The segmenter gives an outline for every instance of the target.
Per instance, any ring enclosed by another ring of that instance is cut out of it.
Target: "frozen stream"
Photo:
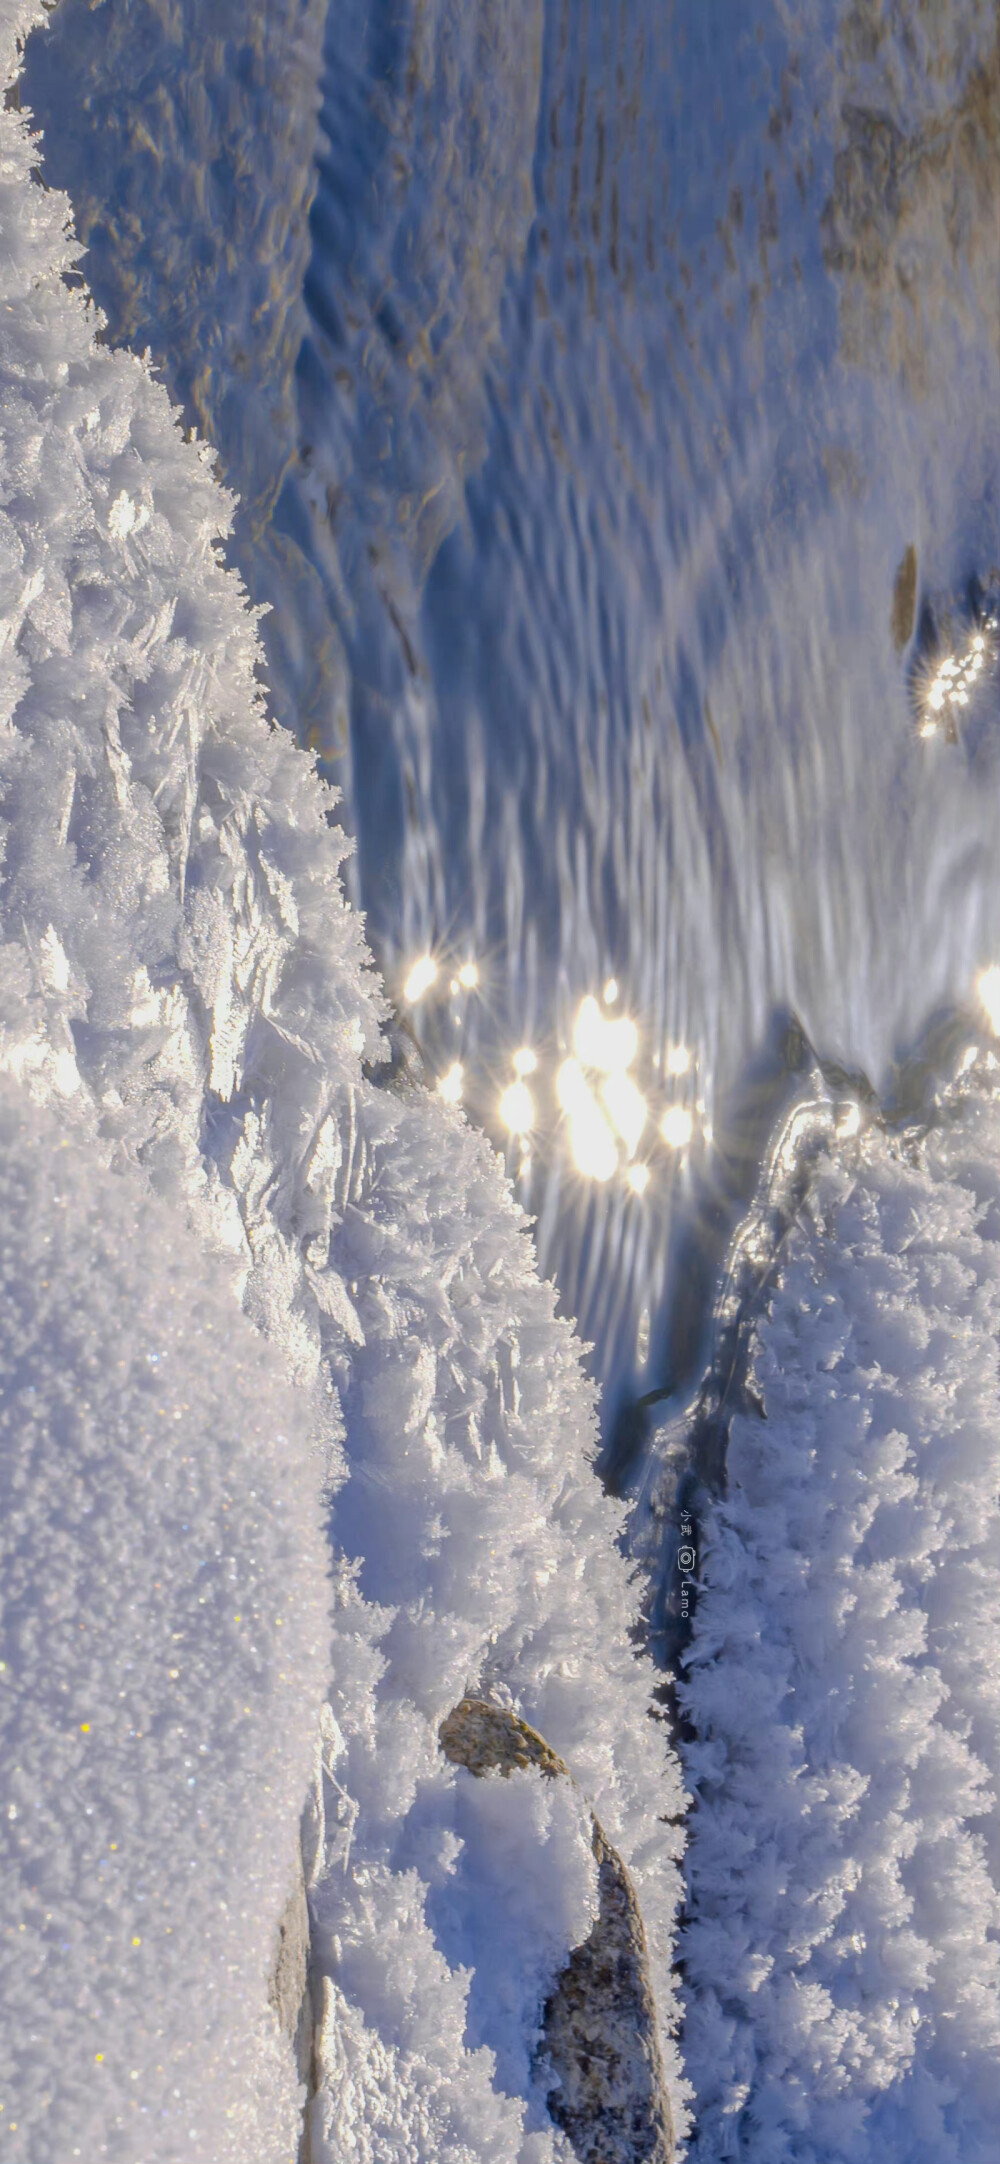
[[[308,1403],[323,1443],[336,1617],[292,1938],[316,2015],[304,2149],[359,2164],[379,2152],[539,2164],[563,2151],[538,2025],[604,1916],[589,1818],[575,1790],[485,1782],[441,1748],[440,1718],[524,1717],[566,1765],[632,1874],[649,1950],[646,2038],[656,2132],[621,2164],[664,2164],[674,2125],[695,2164],[992,2164],[1000,2105],[998,1345],[1000,1341],[1000,879],[995,841],[1000,725],[1000,63],[992,8],[922,1],[276,0],[57,0],[15,80],[14,41],[35,0],[5,0],[4,451],[3,1024],[9,1309],[29,1250],[72,1327],[92,1309],[109,1348],[100,1478],[155,1594],[209,1583],[129,1475],[149,1392],[188,1387],[160,1362],[156,1281],[134,1283],[132,1212],[156,1189],[181,1273],[200,1242]],[[35,1432],[9,1389],[7,1463],[31,1509],[25,1597],[69,1585],[72,1640],[35,1675],[18,1645],[3,1754],[18,1778],[39,1718],[39,1778],[10,1793],[5,1836],[25,1902],[59,1842],[27,1816],[39,1796],[71,1798],[74,1886],[92,1883],[76,1763],[127,1797],[89,1626],[107,1611],[124,1677],[131,1630],[154,1666],[128,1745],[171,1737],[156,1711],[203,1674],[161,1612],[45,1559],[63,1520],[19,1466]],[[78,2061],[46,2014],[17,2037],[25,2104],[9,2127],[31,2164],[57,2144],[41,2032],[65,2111],[85,2087],[94,2129],[150,2109],[126,2030],[96,2039],[69,1969],[58,1974]],[[54,1359],[35,1332],[54,1484],[69,1494],[97,1338]],[[593,1478],[593,1397],[477,1123],[498,1143],[604,1389],[605,1474],[632,1495],[628,1517]],[[243,1759],[208,1740],[148,1778],[208,1821],[213,1765],[226,1874]],[[262,618],[269,707],[342,787],[339,813],[256,696],[252,627],[213,541],[228,517],[209,466],[241,497],[230,550]],[[358,837],[350,877],[393,999],[392,1068],[379,1061],[379,992],[338,880],[340,817]],[[114,1930],[146,1896],[144,1848],[114,1837],[108,1991],[118,1992]],[[275,2155],[296,2136],[302,2103],[287,2052],[257,2099]],[[189,2118],[167,2049],[151,2043],[166,2161]],[[225,1344],[243,1448],[261,1352],[251,1331]],[[166,1995],[195,2094],[213,2059],[183,1988]],[[181,442],[150,372],[93,339],[92,292],[113,346],[149,350],[201,451]],[[76,1200],[53,1247],[44,1172],[61,1129]],[[264,1478],[288,1483],[281,1395],[263,1398]],[[209,2152],[243,2141],[222,2079],[209,2078]],[[212,1739],[234,1697],[228,1633],[251,1625],[226,1598]],[[120,1236],[86,1262],[114,1163]],[[194,1868],[175,1825],[154,1841],[156,1873]],[[305,1776],[273,1729],[292,1803],[272,1806],[292,1828]],[[233,1571],[256,1541],[253,1515],[214,1546]],[[128,1948],[159,1974],[152,1900]],[[319,1594],[328,1559],[299,1542],[302,1583]],[[85,256],[74,261],[54,184],[68,190]],[[260,1931],[287,1891],[276,1845]],[[200,1925],[171,1952],[203,1975]],[[41,165],[14,107],[44,124]],[[89,1498],[72,1535],[91,1554]]]
[[[360,836],[359,884],[377,948],[398,984],[425,950],[442,962],[415,1026],[439,1074],[460,1058],[469,1102],[493,1126],[516,1046],[539,1053],[526,1200],[539,1217],[539,1248],[612,1384],[636,1365],[661,1384],[690,1360],[690,1318],[676,1315],[678,1226],[743,1186],[777,1106],[766,1083],[795,1057],[782,1018],[793,1012],[817,1049],[878,1081],[939,1001],[964,995],[1000,935],[994,833],[995,737],[918,738],[906,674],[919,608],[996,561],[1000,261],[988,115],[997,109],[991,9],[929,12],[922,51],[877,7],[560,7],[438,10],[389,45],[371,9],[337,9],[328,27],[323,123],[331,139],[313,218],[312,333],[300,363],[301,410],[314,473],[337,486],[332,519],[354,609],[343,621],[354,666],[350,793]],[[597,1134],[552,1133],[579,1003],[611,980],[639,1035],[632,1073],[650,1107],[634,1158],[650,1175],[639,1195]],[[448,997],[457,964],[480,962],[480,992]],[[380,136],[358,88],[379,78]],[[683,1113],[662,1141],[656,1123],[675,1101]]]
[[[538,1220],[540,1258],[594,1349],[608,1404],[689,1378],[719,1247],[748,1191],[801,1040],[878,1086],[938,1006],[970,997],[977,972],[1000,951],[995,668],[985,668],[960,731],[919,734],[911,690],[921,611],[960,603],[997,561],[1000,354],[995,11],[984,3],[902,11],[868,0],[635,7],[630,0],[447,0],[403,9],[346,0],[325,23],[319,168],[298,357],[270,348],[273,381],[289,380],[287,442],[264,518],[293,569],[302,641],[273,642],[273,678],[342,785],[360,847],[353,874],[375,949],[402,1004],[415,961],[438,966],[409,1018],[430,1070],[503,1142],[523,1197]],[[48,171],[89,209],[94,289],[140,347],[149,340],[190,407],[224,405],[227,293],[216,260],[172,301],[174,316],[214,317],[216,390],[198,386],[162,300],[176,257],[166,183],[157,228],[101,219],[99,154],[115,201],[106,35],[92,16],[105,97],[49,127]],[[316,68],[276,85],[268,154],[300,209],[311,187],[306,113]],[[28,70],[26,95],[46,124],[68,94],[57,41],[81,32],[69,0]],[[610,989],[603,1020],[636,1024],[618,1040],[578,1034],[581,1003]],[[237,487],[260,442],[227,447]],[[318,49],[322,10],[302,14]],[[940,649],[972,637],[968,616]]]

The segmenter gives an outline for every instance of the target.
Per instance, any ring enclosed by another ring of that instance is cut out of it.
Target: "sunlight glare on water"
[[[991,1030],[995,1036],[1000,1036],[1000,965],[992,964],[981,973],[977,982],[977,992]]]
[[[513,1047],[533,1044],[531,1178],[515,1164],[546,1274],[553,1271],[613,1399],[628,1378],[641,1310],[650,1310],[650,1361],[668,1356],[675,1249],[686,1216],[729,1221],[768,1131],[763,1061],[777,1114],[782,1068],[770,1042],[806,1042],[879,1084],[895,1055],[1000,947],[1000,881],[992,807],[1000,764],[989,628],[964,604],[965,582],[996,564],[1000,394],[996,244],[984,171],[996,148],[969,86],[983,58],[981,12],[935,17],[920,67],[886,20],[869,42],[836,0],[820,0],[810,15],[754,0],[718,38],[713,9],[614,0],[605,8],[540,5],[537,42],[491,34],[488,123],[472,28],[486,2],[439,20],[419,68],[403,18],[387,45],[358,0],[329,16],[322,169],[309,293],[315,329],[299,368],[300,436],[309,447],[308,518],[322,504],[330,606],[354,674],[349,750],[333,760],[359,839],[355,888],[391,983],[405,981],[414,1027],[435,1073],[462,1060],[467,1110],[503,1145],[526,1130],[527,1104],[509,1096]],[[476,1000],[447,1013],[429,976],[411,999],[408,956],[480,957]],[[954,256],[941,206],[943,140],[972,209]],[[877,197],[888,127],[905,147],[907,186],[887,209]],[[378,58],[380,135],[358,124],[356,94]]]
[[[629,1158],[634,1157],[647,1123],[648,1112],[646,1102],[637,1086],[628,1074],[620,1071],[614,1071],[608,1074],[601,1087],[602,1103]]]
[[[416,1005],[436,982],[439,974],[437,964],[430,955],[424,955],[413,964],[407,975],[403,988],[403,998],[408,1005]]]
[[[457,1105],[461,1103],[464,1092],[464,1077],[461,1063],[455,1061],[438,1081],[438,1093],[448,1104]]]
[[[681,1150],[687,1147],[692,1138],[694,1123],[691,1113],[684,1106],[669,1106],[665,1112],[660,1124],[660,1131],[668,1147],[674,1150]]]
[[[358,847],[347,869],[368,935],[430,1076],[463,1070],[462,1104],[505,1149],[511,1133],[501,1110],[515,1046],[536,1047],[531,1153],[510,1166],[534,1222],[540,1265],[593,1346],[609,1419],[633,1381],[639,1314],[649,1311],[649,1368],[670,1375],[684,1365],[671,1317],[685,1303],[686,1232],[719,1241],[746,1200],[787,1080],[808,1045],[879,1088],[935,1010],[967,996],[1000,948],[1000,246],[995,11],[978,0],[916,11],[872,0],[348,0],[327,10],[311,255],[288,375],[273,385],[279,468],[267,469],[270,419],[224,393],[244,365],[243,321],[205,314],[212,307],[190,268],[217,262],[221,227],[160,187],[154,222],[111,215],[135,162],[113,95],[78,96],[58,58],[64,23],[100,55],[118,11],[55,9],[44,38],[31,41],[24,94],[46,129],[46,172],[75,202],[89,245],[86,272],[111,338],[147,346],[188,416],[252,486],[235,548],[263,618],[275,711],[299,730],[341,792]],[[601,1083],[628,1075],[647,1105],[649,1180],[639,1208],[627,1173],[638,1110],[618,1121]],[[555,1077],[571,1055],[580,1065],[575,1117],[561,1110]],[[276,354],[292,320],[283,287],[273,296]],[[267,561],[255,550],[242,557],[266,505]]]
[[[498,1107],[500,1119],[511,1136],[528,1136],[535,1124],[535,1110],[533,1098],[525,1082],[517,1080],[502,1093]]]
[[[611,1179],[618,1168],[618,1157],[613,1130],[603,1114],[578,1060],[570,1057],[561,1064],[556,1079],[558,1104],[567,1121],[573,1160],[578,1172],[590,1179],[603,1183]]]

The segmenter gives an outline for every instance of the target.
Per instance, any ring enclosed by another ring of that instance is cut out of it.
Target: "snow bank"
[[[750,1386],[761,1406],[734,1419],[729,1456],[730,1492],[707,1529],[704,1574],[684,1702],[698,1735],[686,1759],[697,1801],[689,1850],[690,1920],[683,1943],[687,1977],[686,2062],[697,2091],[695,2156],[810,2164],[985,2164],[995,2156],[1000,2114],[1000,1117],[991,1069],[980,1067],[981,1094],[949,1110],[942,1131],[921,1148],[871,1131],[839,1165],[829,1161],[791,1238],[753,1352]]]
[[[320,2039],[324,2084],[311,2112],[311,2157],[318,2164],[379,2164],[388,2155],[401,2164],[434,2164],[443,2157],[537,2164],[572,2153],[553,2129],[544,2098],[552,2076],[536,2064],[543,2004],[570,1948],[588,1937],[598,1907],[589,1814],[570,1783],[547,1781],[535,1769],[478,1780],[461,1768],[448,1768],[451,1779],[426,1782],[405,1827],[405,1849],[419,1857],[420,1869],[356,1872],[352,1906],[339,1905],[334,1984],[328,1981]]]
[[[182,1222],[129,1174],[116,1176],[7,1077],[0,1086],[0,1625],[0,2105],[4,2155],[10,2159],[189,2158],[194,2152],[216,2164],[291,2164],[301,2115],[294,2067],[266,2002],[278,1920],[294,1878],[296,1830],[328,1664],[329,1622],[319,1489],[305,1397],[288,1386]]]
[[[347,700],[346,677],[323,588],[287,517],[275,518],[277,500],[298,466],[297,359],[310,322],[303,295],[312,246],[309,221],[316,180],[326,0],[208,0],[130,0],[127,7],[61,0],[27,49],[22,99],[46,120],[46,180],[69,193],[88,286],[107,315],[114,342],[151,355],[185,417],[217,452],[221,474],[239,494],[233,547],[254,601],[270,608],[262,623],[273,712],[306,743],[323,726],[330,744],[329,708]]]
[[[231,511],[203,448],[182,441],[164,393],[140,361],[95,343],[96,313],[61,277],[74,258],[65,200],[30,179],[38,155],[17,112],[0,113],[0,840],[0,1063],[90,1151],[177,1211],[269,1345],[269,1358],[323,1414],[337,1616],[313,1824],[315,1950],[330,2013],[319,2043],[330,2076],[314,2113],[317,2154],[373,2154],[391,2126],[399,2158],[541,2159],[554,2153],[551,2133],[522,2131],[532,2107],[508,2040],[530,2034],[541,1988],[537,1963],[517,2015],[492,1996],[469,1874],[472,1834],[458,1773],[438,1752],[436,1723],[468,1691],[515,1705],[567,1761],[632,1873],[642,1903],[662,2015],[671,2019],[670,1956],[682,1785],[648,1705],[652,1678],[632,1653],[633,1586],[616,1544],[622,1518],[594,1480],[595,1410],[574,1339],[536,1273],[526,1226],[487,1142],[425,1093],[378,1088],[383,999],[338,879],[342,843],[307,758],[265,719],[254,616],[218,551]],[[575,1928],[576,1837],[538,1822],[539,1870],[563,1876],[563,1938]],[[5,70],[32,10],[0,0]],[[447,1913],[438,1895],[447,1857],[462,1854]],[[559,1965],[552,1929],[542,1966]],[[467,1930],[454,1922],[463,1885]]]

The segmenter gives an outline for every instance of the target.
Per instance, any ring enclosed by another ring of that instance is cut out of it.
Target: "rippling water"
[[[922,735],[913,675],[970,646],[1000,552],[1000,242],[996,25],[992,5],[887,8],[878,0],[410,0],[342,0],[325,19],[318,167],[286,445],[261,500],[283,623],[271,649],[274,686],[342,786],[359,843],[354,876],[374,944],[426,1063],[503,1144],[515,1052],[530,1050],[508,1153],[540,1245],[606,1383],[609,1425],[633,1397],[689,1378],[715,1268],[790,1083],[814,1048],[842,1070],[837,1089],[881,1084],[936,1008],[970,998],[978,971],[1000,954],[1000,693],[990,640],[968,704]],[[100,268],[136,249],[131,336],[158,349],[171,250],[158,272],[124,233],[105,254],[96,212],[88,272],[107,307]],[[273,125],[288,149],[282,182],[302,212],[313,191],[312,135],[295,136],[309,97],[284,82]],[[49,171],[75,194],[96,148],[78,114],[49,139]],[[57,70],[37,60],[27,94],[55,119]],[[419,999],[404,997],[414,962],[437,964]],[[599,1038],[589,997],[602,1027],[634,1021],[635,1042]],[[304,9],[318,55],[323,9]]]
[[[414,1023],[436,1069],[461,1056],[471,1106],[496,1129],[497,1086],[516,1045],[538,1048],[537,1137],[524,1187],[543,1251],[614,1389],[639,1369],[662,1382],[690,1356],[670,1322],[691,1214],[741,1191],[775,1103],[766,1083],[798,1060],[791,1014],[817,1048],[877,1081],[937,1003],[963,997],[1000,942],[995,822],[997,690],[992,669],[956,743],[915,728],[908,670],[921,608],[946,602],[997,560],[998,302],[995,27],[985,7],[928,12],[919,45],[876,7],[643,7],[560,3],[549,6],[415,9],[389,42],[374,11],[334,11],[327,28],[323,123],[331,143],[313,216],[312,333],[300,361],[301,408],[315,466],[348,474],[332,516],[352,578],[351,799],[360,838],[359,885],[377,947],[398,983],[416,953],[441,953],[443,970]],[[678,1099],[694,1116],[690,1151],[663,1146],[652,1118],[640,1149],[651,1178],[637,1197],[621,1169],[599,1183],[575,1173],[553,1085],[582,998],[612,979],[640,1034],[633,1072],[656,1114]],[[456,963],[480,958],[482,994],[449,998]],[[685,1077],[666,1073],[678,1047],[691,1055]]]

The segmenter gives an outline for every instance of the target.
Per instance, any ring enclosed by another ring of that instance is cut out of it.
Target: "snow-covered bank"
[[[275,1926],[295,1873],[296,1824],[311,1765],[316,1713],[327,1679],[330,1626],[319,1488],[307,1397],[289,1387],[187,1228],[132,1172],[111,1173],[85,1139],[6,1076],[0,1087],[0,1954],[0,2137],[9,2158],[189,2157],[192,2127],[212,2164],[286,2164],[295,2151],[300,2110],[294,2066],[266,2005]]]
[[[696,1799],[689,1855],[685,2051],[697,2098],[696,2158],[825,2164],[984,2164],[995,2155],[1000,2112],[1000,1512],[1000,1128],[995,1061],[982,1061],[927,1140],[870,1129],[819,1168],[807,1206],[786,1240],[777,1281],[755,1332],[743,1405],[729,1432],[729,1491],[704,1524],[704,1577],[682,1701],[697,1734],[686,1760]]]
[[[70,195],[88,285],[107,315],[113,340],[139,354],[149,350],[184,418],[213,446],[225,482],[238,494],[233,547],[252,600],[270,610],[262,625],[272,711],[304,743],[329,730],[343,686],[343,664],[321,584],[288,520],[273,514],[299,450],[295,368],[309,319],[303,293],[310,253],[309,212],[316,184],[317,126],[326,0],[268,0],[267,6],[246,6],[243,0],[183,0],[166,8],[159,0],[93,8],[88,0],[60,0],[26,52],[24,97],[46,120],[46,179]]]
[[[564,1757],[630,1869],[642,1904],[661,2019],[669,2020],[681,1781],[649,1706],[652,1679],[629,1643],[635,1597],[616,1540],[621,1518],[594,1481],[595,1409],[574,1338],[536,1274],[527,1229],[486,1141],[424,1092],[377,1087],[382,997],[338,880],[340,845],[307,758],[265,718],[254,619],[216,546],[231,511],[202,448],[182,441],[164,392],[139,361],[95,343],[96,315],[61,275],[73,263],[65,200],[31,179],[38,153],[18,112],[0,114],[0,438],[0,616],[2,620],[0,1062],[23,1090],[57,1116],[75,1149],[179,1213],[221,1288],[230,1287],[266,1341],[270,1371],[295,1383],[326,1452],[337,1610],[311,1862],[329,2021],[319,2043],[328,2083],[313,2109],[313,2158],[376,2157],[391,2133],[399,2157],[544,2161],[558,2146],[533,2083],[497,2056],[516,2029],[525,2054],[560,1957],[557,1912],[566,1953],[584,1915],[577,1824],[537,1810],[538,1867],[553,1889],[523,2005],[512,2010],[493,1987],[490,1940],[473,1926],[478,1893],[465,1775],[440,1756],[436,1724],[467,1691],[515,1705]],[[110,2118],[90,2152],[174,2164],[173,2130],[150,2122],[133,2150]],[[39,1974],[58,2069],[74,2019],[55,1964]],[[4,75],[35,9],[1,0]],[[31,2128],[10,2157],[49,2164],[48,2130]],[[243,2133],[257,2157],[278,2134],[270,2121]],[[303,1646],[298,1692],[312,1690],[316,1665]],[[677,2102],[678,2061],[667,2037],[663,2051]]]

